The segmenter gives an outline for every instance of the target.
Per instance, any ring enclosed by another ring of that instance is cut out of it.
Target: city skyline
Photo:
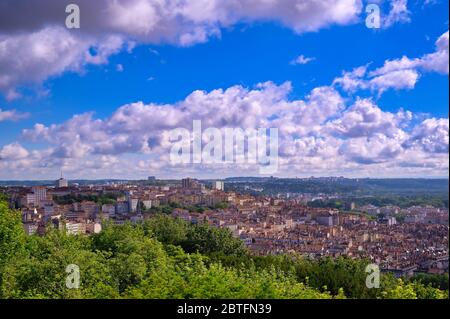
[[[80,7],[80,29],[68,29],[65,24],[67,2],[43,1],[39,4],[24,0],[31,9],[21,13],[22,5],[6,0],[0,18],[0,180],[56,180],[62,170],[66,179],[140,179],[150,175],[178,179],[188,176],[211,179],[241,176],[309,177],[343,176],[351,178],[449,178],[448,71],[448,1],[428,1],[421,3],[403,0],[377,1],[339,0],[306,3],[299,7],[296,1],[214,1],[204,2],[164,1],[158,6],[151,0],[81,2],[76,2]],[[222,132],[227,128],[240,129],[276,128],[278,132],[278,172],[260,175],[258,163],[172,163],[170,132],[178,129],[193,130],[194,120]],[[381,11],[380,29],[372,29],[367,26],[367,4],[377,3]],[[10,19],[11,12],[21,12],[20,19]]]
[[[289,177],[265,176],[264,177],[258,176],[225,176],[205,177],[182,175],[179,177],[169,177],[153,176],[155,181],[180,181],[183,179],[188,178],[201,181],[223,181],[237,179],[269,179],[271,178],[283,180],[293,180],[297,179],[301,180],[316,179],[334,179],[363,180],[449,180],[449,178],[444,176],[442,177],[412,177],[414,178],[402,177],[381,178],[373,177],[357,177],[335,176],[309,176],[301,177],[297,176]],[[62,179],[68,182],[87,181],[97,182],[110,181],[132,181],[146,181],[149,177],[142,176],[142,177],[133,179],[119,178],[97,178],[93,179],[77,178],[66,178],[64,175]],[[6,179],[0,180],[0,182],[43,182],[50,183],[58,182],[61,178],[47,179],[18,179],[16,180],[12,179],[8,180]]]
[[[161,232],[168,229],[170,233],[176,231],[166,227],[172,223],[183,223],[187,227],[202,227],[203,231],[214,228],[228,238],[235,238],[235,249],[227,245],[227,256],[239,247],[259,256],[299,253],[312,260],[328,257],[338,260],[344,256],[349,260],[365,263],[370,262],[371,267],[408,279],[419,273],[446,275],[448,270],[448,186],[442,182],[421,181],[407,182],[372,181],[340,182],[336,179],[325,180],[321,183],[304,181],[285,183],[270,179],[254,183],[250,180],[238,182],[226,181],[203,182],[190,178],[183,178],[180,183],[125,183],[73,184],[68,187],[66,180],[58,179],[53,187],[38,185],[0,187],[0,195],[8,199],[11,206],[19,208],[22,214],[22,227],[27,235],[46,236],[49,224],[68,235],[101,236],[105,227],[142,227],[162,219],[166,226],[154,228]],[[199,241],[210,244],[216,237]],[[365,284],[369,290],[374,286]],[[154,180],[155,176],[149,176],[149,180]],[[190,248],[181,242],[182,247]]]

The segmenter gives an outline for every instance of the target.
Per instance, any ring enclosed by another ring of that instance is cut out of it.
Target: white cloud
[[[23,131],[22,138],[31,145],[27,154],[21,151],[20,159],[3,159],[0,163],[0,178],[13,173],[25,176],[44,174],[55,174],[62,168],[75,177],[136,177],[148,175],[152,170],[154,174],[176,177],[185,174],[204,176],[214,176],[218,170],[224,175],[258,174],[258,167],[249,164],[207,165],[171,165],[169,158],[171,144],[168,133],[171,129],[182,127],[192,131],[192,120],[201,120],[203,129],[210,127],[222,128],[279,128],[280,176],[322,174],[364,175],[369,174],[403,176],[444,176],[448,170],[448,119],[425,118],[420,123],[415,124],[416,117],[410,112],[401,109],[395,113],[382,111],[372,100],[359,98],[348,106],[345,99],[332,87],[315,88],[302,100],[288,99],[292,89],[290,82],[279,85],[269,82],[259,84],[252,89],[238,86],[210,91],[195,91],[178,103],[163,105],[138,102],[122,106],[106,118],[96,118],[93,113],[79,114],[67,121],[46,126],[38,123],[32,128]],[[33,143],[48,145],[33,150]]]
[[[28,113],[23,113],[13,109],[11,110],[2,110],[0,107],[0,122],[5,121],[16,121],[27,118],[31,115]]]
[[[3,146],[5,147],[0,148],[0,160],[12,160],[12,161],[26,158],[29,154],[29,152],[19,144],[17,143],[12,143],[14,144],[10,144]]]
[[[347,159],[347,161],[363,165],[373,164],[378,163],[395,162],[398,156],[403,152],[403,148],[398,140],[390,138],[383,134],[377,133],[370,137],[360,137],[345,141],[339,150],[340,155]]]
[[[304,65],[309,63],[315,60],[315,58],[313,57],[306,57],[303,55],[301,55],[299,56],[290,62],[290,64],[295,65]]]
[[[105,38],[101,43],[94,40],[81,38],[61,27],[47,27],[39,31],[31,33],[19,34],[10,36],[0,35],[0,91],[6,92],[7,98],[12,99],[19,97],[19,93],[15,92],[17,87],[23,85],[38,84],[45,80],[51,76],[57,76],[67,71],[80,72],[85,64],[101,64],[107,62],[107,57],[121,49],[123,42],[118,36],[112,36]],[[93,49],[97,54],[90,53]]]
[[[377,91],[380,95],[387,90],[392,89],[398,90],[403,89],[413,89],[420,78],[422,73],[427,72],[435,72],[443,74],[448,74],[449,70],[449,34],[448,30],[437,39],[435,52],[425,55],[420,58],[411,59],[405,56],[399,59],[389,60],[385,61],[383,66],[372,71],[368,72],[368,65],[359,67],[350,72],[343,72],[341,76],[333,80],[333,85],[342,87],[345,91],[353,93],[359,90],[368,90]]]
[[[436,43],[436,48],[435,52],[425,55],[420,58],[411,59],[405,56],[400,59],[391,60],[387,60],[382,67],[375,70],[370,73],[371,76],[377,76],[386,74],[392,72],[403,70],[420,70],[440,73],[445,74],[449,74],[449,32],[447,31],[439,37]]]
[[[422,57],[420,65],[424,70],[428,71],[432,71],[444,74],[449,74],[449,31],[440,36],[436,43],[436,52],[426,55]]]
[[[427,152],[432,153],[439,153],[448,154],[449,150],[449,123],[448,119],[441,119],[431,118],[425,120],[417,126],[413,130],[409,139],[405,144],[405,146],[410,147],[420,147]]]
[[[314,31],[332,25],[346,25],[357,21],[362,8],[361,0],[331,0],[309,1],[287,0],[198,0],[194,1],[174,0],[100,0],[96,1],[86,0],[76,1],[81,9],[81,28],[77,31],[64,28],[65,2],[50,0],[43,0],[38,2],[31,0],[18,1],[12,0],[4,0],[0,12],[0,91],[10,100],[20,97],[17,87],[40,84],[50,77],[58,76],[67,71],[81,72],[85,64],[103,64],[108,62],[108,57],[126,48],[128,51],[138,43],[152,44],[167,43],[184,46],[205,42],[211,37],[219,36],[222,29],[241,22],[250,23],[254,21],[275,21],[288,27],[299,33]]]
[[[405,89],[413,89],[420,77],[420,75],[415,69],[407,69],[390,71],[373,77],[367,76],[366,69],[367,71],[367,66],[364,66],[357,68],[350,72],[343,72],[342,76],[334,79],[333,85],[342,87],[343,90],[350,93],[353,93],[359,90],[370,90],[376,92],[380,95],[384,92],[390,89],[398,90]],[[374,72],[369,74],[375,74]]]
[[[372,100],[366,99],[357,99],[355,103],[350,107],[337,119],[329,122],[325,128],[329,133],[346,138],[371,137],[376,134],[382,134],[387,137],[392,138],[405,135],[401,128],[403,123],[412,120],[412,113],[401,110],[395,114],[393,113],[382,111]]]
[[[356,68],[349,72],[346,71],[342,72],[342,76],[334,79],[333,85],[338,85],[342,87],[346,92],[354,92],[360,89],[367,89],[368,85],[364,78],[366,74],[368,66],[362,66]]]
[[[394,89],[398,90],[403,89],[413,89],[419,78],[418,72],[414,70],[398,70],[378,76],[374,78],[369,81],[369,86],[374,90],[378,91],[380,94],[389,89]]]
[[[411,21],[410,17],[411,13],[408,9],[408,0],[391,0],[391,9],[389,13],[385,18],[383,22],[383,26],[384,28],[388,28],[397,23],[407,23]]]

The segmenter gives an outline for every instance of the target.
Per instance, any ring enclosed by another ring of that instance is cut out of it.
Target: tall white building
[[[46,187],[42,186],[35,186],[31,188],[34,194],[34,203],[35,205],[39,205],[41,202],[46,200],[47,195],[46,191]]]
[[[139,199],[137,198],[129,197],[128,200],[129,207],[129,211],[133,213],[137,212],[139,201]]]
[[[61,172],[61,177],[56,182],[56,186],[59,188],[68,187],[68,182],[67,180],[63,178],[62,174]]]
[[[214,181],[213,184],[213,189],[220,190],[220,191],[224,191],[224,181],[217,180],[219,181]]]
[[[66,179],[62,178],[60,178],[57,182],[58,189],[59,188],[68,187],[68,181]]]

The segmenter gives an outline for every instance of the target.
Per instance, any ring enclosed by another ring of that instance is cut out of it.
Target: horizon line
[[[384,179],[388,180],[409,179],[418,179],[441,180],[449,180],[449,176],[445,176],[411,177],[358,177],[332,176],[321,176],[299,177],[295,177],[259,176],[236,176],[226,177],[204,178],[189,176],[180,178],[157,178],[154,180],[164,181],[177,180],[181,180],[185,178],[189,178],[199,180],[222,180],[242,178],[252,179],[321,179],[328,178],[347,179],[351,180],[362,179],[370,179],[377,180]],[[69,181],[108,181],[106,180],[115,181],[148,181],[148,177],[146,178],[135,179],[133,178],[98,178],[94,179],[84,178],[71,178],[73,179],[64,178]],[[59,179],[0,179],[0,182],[32,182],[47,181],[56,181]]]

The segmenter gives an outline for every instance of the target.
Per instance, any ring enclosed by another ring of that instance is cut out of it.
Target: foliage
[[[175,207],[173,207],[169,205],[158,205],[160,206],[155,206],[151,208],[148,210],[147,211],[153,214],[164,214],[168,215],[171,214],[174,208]]]
[[[20,256],[25,253],[25,249],[26,237],[22,226],[20,213],[14,210],[10,210],[6,202],[0,201],[0,285],[2,285],[4,281],[4,269],[15,256]],[[0,298],[2,295],[1,290],[0,292]]]
[[[411,277],[410,282],[419,282],[427,286],[429,285],[435,288],[437,288],[443,290],[449,290],[449,274],[441,274],[443,275],[435,274],[431,274],[421,273],[415,275]]]
[[[198,252],[206,254],[215,253],[222,253],[228,255],[235,255],[237,256],[246,254],[246,248],[241,240],[234,238],[230,230],[211,227],[205,224],[199,224],[188,227],[187,235],[186,233],[187,239],[180,245],[188,252]]]
[[[166,244],[179,245],[187,240],[187,231],[188,225],[183,221],[179,219],[175,219],[163,214],[159,214],[144,222],[143,227],[146,234],[153,235],[161,242]]]
[[[0,267],[16,254],[20,253],[23,250],[26,238],[22,225],[21,216],[19,212],[12,210],[10,210],[6,202],[0,202]]]
[[[370,204],[379,207],[391,205],[400,207],[401,208],[407,208],[413,206],[427,206],[427,205],[439,208],[449,208],[448,194],[444,195],[416,195],[412,196],[404,195],[391,195],[369,196],[354,198],[356,197],[344,197],[339,199],[321,200],[316,200],[308,203],[309,207],[324,208],[331,208],[344,209],[350,206],[351,203],[355,203],[356,207],[359,207]]]
[[[96,203],[100,205],[109,204],[115,204],[120,194],[114,193],[107,193],[102,195],[97,195],[93,194],[85,195],[78,194],[78,195],[73,194],[69,194],[61,196],[54,196],[53,200],[60,205],[78,203],[85,201],[91,201]]]
[[[219,202],[221,203],[217,203],[214,207],[216,209],[226,209],[228,208],[228,204],[225,202]]]
[[[276,195],[281,193],[302,194],[323,194],[334,195],[338,194],[342,197],[366,199],[368,200],[380,197],[392,198],[393,197],[401,197],[408,198],[412,202],[417,199],[416,204],[431,204],[435,200],[438,205],[443,205],[448,208],[448,198],[449,186],[448,179],[415,179],[411,178],[387,179],[375,179],[371,178],[361,179],[333,178],[308,178],[304,179],[294,178],[250,178],[242,177],[240,178],[232,178],[226,179],[227,189],[231,191],[236,191],[240,193],[249,193],[255,195]],[[263,189],[261,193],[253,190],[255,189]]]

